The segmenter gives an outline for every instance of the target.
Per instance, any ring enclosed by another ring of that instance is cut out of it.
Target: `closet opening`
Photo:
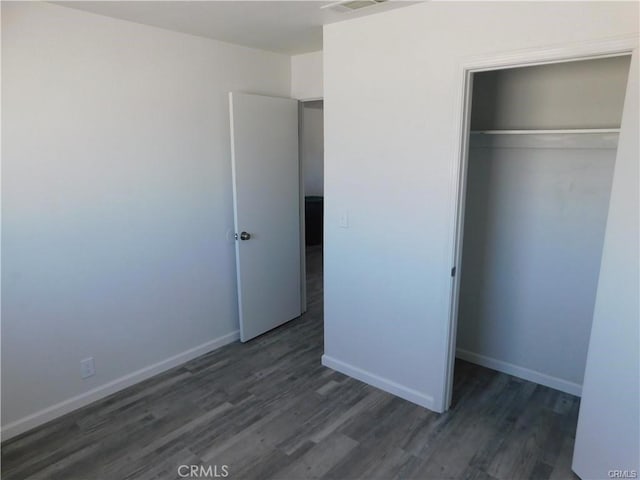
[[[458,228],[457,295],[454,299],[453,346],[456,352],[448,398],[453,409],[458,401],[455,387],[471,380],[489,388],[493,381],[497,393],[526,397],[547,387],[564,393],[563,401],[574,406],[576,419],[590,336],[620,126],[630,60],[628,55],[612,56],[470,73],[467,104],[472,109],[467,115],[466,161],[461,176],[460,210]]]

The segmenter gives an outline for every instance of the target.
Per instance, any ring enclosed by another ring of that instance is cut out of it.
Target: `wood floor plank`
[[[549,480],[579,480],[579,477],[571,470],[572,456],[573,452],[574,438],[569,436],[564,436],[561,449],[549,477]]]
[[[530,478],[537,463],[544,454],[544,443],[548,438],[554,416],[552,408],[555,391],[541,386],[537,386],[532,396],[527,403],[527,407],[519,417],[513,429],[506,437],[501,450],[495,457],[487,470],[492,475],[498,478]]]
[[[335,467],[331,468],[322,478],[328,480],[357,479],[387,479],[392,478],[401,470],[403,465],[410,459],[410,455],[401,449],[385,443],[382,439],[374,440],[371,439],[366,442],[359,445],[355,448],[341,461],[337,463]]]
[[[275,480],[284,480],[304,478],[307,479],[319,479],[324,475],[355,448],[359,443],[343,434],[336,433],[328,436],[324,442],[316,444],[297,460],[284,469],[276,473],[272,478]]]
[[[321,249],[313,247],[308,252],[308,310],[302,317],[244,344],[235,342],[2,443],[2,480],[46,479],[83,480],[177,480],[180,465],[208,467],[228,465],[230,479],[265,480],[341,479],[386,479],[551,480],[578,479],[570,470],[579,403],[576,397],[461,361],[456,362],[452,409],[443,415],[434,413],[320,365],[323,350]]]

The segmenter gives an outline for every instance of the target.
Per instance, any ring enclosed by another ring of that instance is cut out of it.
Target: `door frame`
[[[473,74],[479,72],[557,63],[561,63],[601,58],[630,55],[638,48],[638,35],[624,36],[564,46],[506,52],[466,58],[458,64],[459,92],[454,112],[455,128],[455,159],[452,175],[453,183],[451,187],[453,208],[450,235],[452,248],[451,255],[451,264],[456,273],[451,277],[449,313],[445,326],[445,336],[447,340],[444,379],[444,411],[449,410],[452,401],[454,370],[456,351],[457,328],[463,240],[468,156],[473,82]]]
[[[305,199],[304,171],[302,139],[304,124],[304,101],[298,99],[298,151],[299,173],[300,211],[299,213],[300,219],[300,282],[301,288],[300,297],[301,305],[300,309],[302,315],[307,311],[306,267],[306,230]]]

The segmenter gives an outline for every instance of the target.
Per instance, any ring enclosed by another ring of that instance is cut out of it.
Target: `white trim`
[[[433,397],[425,394],[382,377],[326,355],[322,355],[322,365],[354,378],[368,384],[428,409],[435,411]]]
[[[443,410],[448,410],[452,396],[457,327],[457,307],[459,299],[459,282],[461,270],[461,256],[463,240],[464,203],[468,140],[470,136],[470,112],[473,72],[583,60],[632,54],[638,48],[639,34],[634,34],[590,41],[507,52],[500,52],[463,58],[458,65],[458,93],[453,112],[454,126],[453,144],[451,150],[456,159],[452,164],[450,195],[451,220],[450,231],[450,265],[456,268],[458,273],[451,283],[450,290],[449,313],[446,318],[443,327],[447,348],[443,374],[442,390],[438,396],[444,402]]]
[[[58,403],[3,426],[0,430],[3,441],[13,437],[52,420],[110,395],[191,360],[228,344],[235,342],[240,338],[237,330],[163,360],[116,379],[93,389]]]
[[[533,370],[472,352],[462,349],[456,349],[456,357],[484,367],[514,376],[580,397],[582,390],[582,385],[555,377]]]
[[[459,162],[452,162],[450,177],[453,183],[451,190],[453,197],[450,203],[449,217],[454,219],[450,233],[450,242],[452,249],[451,268],[456,272],[450,283],[449,315],[444,330],[444,334],[447,341],[446,361],[442,388],[444,389],[439,412],[448,410],[452,402],[457,330],[458,302],[462,269],[462,252],[466,186],[467,159],[470,146],[471,136],[464,133],[471,131],[471,96],[473,89],[473,74],[463,69],[462,84],[456,104],[456,111],[460,115],[454,115],[454,131],[459,132],[458,141],[455,146],[455,158],[459,158]]]
[[[239,223],[237,214],[238,210],[237,189],[236,185],[237,181],[236,166],[235,138],[234,111],[234,92],[229,92],[228,96],[229,100],[230,149],[231,160],[232,188],[233,216],[235,237],[234,246],[236,274],[237,297],[238,309],[238,315],[240,331],[240,338],[244,338],[243,325],[244,314],[243,309],[241,272],[240,263],[240,251],[239,253],[240,243],[237,237],[240,233]]]
[[[542,65],[556,63],[586,60],[591,59],[629,55],[633,49],[638,47],[639,34],[632,34],[577,43],[556,45],[540,48],[533,48],[521,50],[500,52],[463,58],[461,64],[464,70],[477,72],[527,66]]]
[[[306,232],[305,187],[304,180],[306,171],[303,159],[303,141],[302,143],[304,128],[304,102],[298,100],[298,153],[299,175],[299,203],[300,247],[300,282],[301,304],[300,308],[301,314],[306,313],[307,309],[306,267]]]
[[[471,136],[469,145],[471,149],[484,148],[552,149],[616,149],[617,147],[619,134],[617,132],[589,133],[541,133],[518,135],[495,135],[473,134]]]
[[[544,130],[540,129],[518,130],[472,130],[470,134],[475,135],[482,134],[489,135],[521,135],[552,134],[592,134],[615,133],[619,133],[620,129],[618,128],[611,128],[597,129],[552,129]]]

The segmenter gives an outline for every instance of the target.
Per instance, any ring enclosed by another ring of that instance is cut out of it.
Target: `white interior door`
[[[301,312],[300,225],[300,206],[298,144],[298,106],[296,100],[258,95],[230,93],[231,142],[236,246],[237,277],[241,341],[245,342],[299,316]]]

